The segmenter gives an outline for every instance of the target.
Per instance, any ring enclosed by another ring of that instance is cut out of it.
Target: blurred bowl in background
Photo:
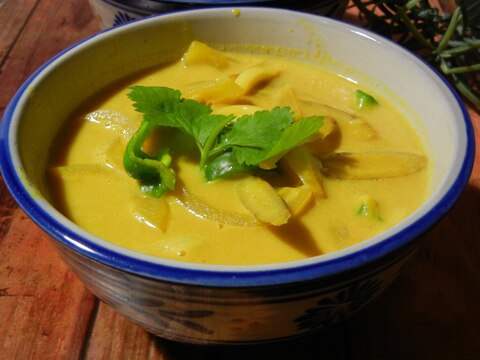
[[[258,0],[249,0],[245,1],[237,0],[170,0],[166,1],[150,0],[89,0],[92,9],[102,28],[107,28],[121,24],[150,15],[191,9],[195,9],[211,7],[234,6],[253,6],[282,8],[300,11],[337,18],[342,17],[349,0]]]

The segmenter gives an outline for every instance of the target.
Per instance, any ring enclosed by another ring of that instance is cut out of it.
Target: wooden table
[[[313,337],[283,344],[238,348],[225,348],[188,346],[155,338],[115,313],[92,295],[58,257],[46,237],[16,205],[1,181],[0,186],[0,359],[258,359],[317,359],[321,357],[332,359],[480,359],[480,170],[478,157],[469,184],[456,206],[426,237],[425,245],[408,265],[405,271],[381,297],[342,325]],[[0,116],[17,88],[38,66],[67,46],[99,30],[98,25],[86,1],[42,0],[0,0]],[[480,115],[470,111],[478,135],[480,130]]]

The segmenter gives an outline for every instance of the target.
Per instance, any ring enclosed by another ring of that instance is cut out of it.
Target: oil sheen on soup
[[[318,66],[279,56],[219,51],[195,40],[180,60],[116,85],[112,89],[90,99],[67,123],[59,134],[47,168],[47,175],[53,200],[58,209],[82,228],[114,244],[143,253],[169,259],[199,263],[237,265],[282,262],[307,258],[340,250],[370,238],[395,225],[419,207],[428,193],[430,171],[425,149],[413,127],[392,101],[368,86]],[[169,189],[138,178],[126,169],[124,156],[128,145],[143,126],[149,129],[148,135],[132,151],[133,161],[139,160],[139,169],[162,168],[170,179],[156,178],[171,184]],[[161,111],[157,109],[157,94],[181,96],[163,103]],[[268,125],[274,117],[284,121],[284,126]],[[205,110],[206,116],[191,115],[197,108]],[[189,116],[196,120],[186,124],[181,123]],[[162,126],[155,123],[161,117]]]

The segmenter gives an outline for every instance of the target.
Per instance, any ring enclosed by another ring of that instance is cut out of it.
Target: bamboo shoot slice
[[[321,103],[317,101],[303,98],[303,99],[299,97],[299,104],[305,116],[311,116],[315,115],[320,116],[331,117],[340,122],[347,122],[355,118],[355,112],[348,109],[341,109],[325,104]]]
[[[105,128],[115,132],[124,139],[129,139],[136,131],[140,123],[121,113],[116,111],[105,109],[100,109],[89,113],[85,116],[85,120],[104,126]]]
[[[351,130],[353,136],[357,139],[363,141],[369,141],[378,138],[378,133],[365,119],[355,118],[348,122],[348,126]]]
[[[183,60],[185,65],[189,66],[199,64],[207,64],[213,66],[217,68],[222,68],[226,67],[229,63],[228,58],[221,52],[210,47],[204,43],[197,41],[193,41],[190,45],[187,51],[184,55]]]
[[[337,148],[340,142],[340,134],[338,126],[336,122],[333,118],[329,117],[325,117],[324,122],[322,126],[314,136],[314,140],[310,142],[306,143],[306,147],[316,156],[332,152],[336,148]]]
[[[87,197],[80,195],[92,190],[108,194],[108,201],[114,204],[120,208],[124,208],[125,204],[120,196],[115,195],[124,192],[129,191],[130,188],[124,184],[124,178],[134,182],[134,180],[121,173],[101,164],[76,164],[56,167],[49,169],[49,173],[53,181],[60,182],[61,186],[66,190],[75,188],[77,191],[65,191],[65,194],[71,197],[70,203],[74,203],[73,209],[78,212],[85,211],[88,213],[88,209],[92,206],[91,201]],[[143,224],[166,232],[170,217],[169,205],[165,199],[152,198],[143,194],[139,191],[132,192],[129,208],[134,217]],[[92,214],[93,218],[99,214]],[[100,197],[97,201],[102,201]],[[101,181],[97,180],[101,177]]]
[[[228,78],[205,83],[198,87],[194,89],[186,92],[187,97],[202,102],[207,103],[211,103],[223,101],[232,101],[239,98],[245,93],[244,89],[240,86],[233,80]]]
[[[50,182],[56,190],[55,194],[51,194],[56,197],[56,202],[74,222],[80,221],[79,225],[103,224],[107,219],[112,219],[111,214],[101,214],[90,211],[91,209],[100,208],[104,202],[109,202],[115,208],[125,210],[125,205],[124,198],[118,194],[130,193],[133,187],[137,192],[136,181],[125,174],[100,164],[76,164],[53,167],[48,169],[48,174]],[[92,191],[103,194],[103,197],[90,197],[85,195],[92,192]]]
[[[313,202],[313,194],[311,190],[302,186],[303,187],[284,187],[279,189],[278,192],[286,204],[292,216],[298,217],[299,216],[306,211]]]
[[[426,168],[428,161],[425,156],[410,153],[394,152],[369,152],[353,153],[345,152],[343,153],[335,153],[322,158],[322,171],[324,175],[342,179],[376,179],[398,177],[408,175],[422,170]]]
[[[280,160],[282,167],[287,169],[291,173],[298,177],[298,178],[306,188],[310,189],[316,197],[322,198],[326,196],[326,194],[323,185],[321,167],[320,161],[304,146],[301,146],[294,149],[288,153]]]
[[[244,89],[245,93],[246,94],[250,93],[253,89],[277,76],[279,71],[259,66],[255,66],[245,70],[241,72],[238,76],[235,81],[240,87]]]
[[[167,230],[170,219],[170,207],[167,201],[164,197],[160,198],[155,198],[139,193],[132,196],[131,206],[131,210],[135,219],[145,225],[165,232]]]
[[[277,103],[282,105],[282,107],[289,107],[294,114],[294,118],[297,120],[304,117],[303,113],[300,108],[298,100],[293,89],[289,84],[279,90]]]
[[[100,162],[104,162],[106,166],[118,171],[123,171],[124,167],[123,166],[123,154],[125,150],[126,145],[124,141],[120,138],[116,138],[112,143],[108,145],[105,151],[102,155],[103,158],[99,159]]]
[[[177,202],[193,214],[203,219],[206,219],[215,222],[219,224],[246,227],[259,226],[259,221],[252,215],[235,213],[217,208],[210,205],[200,199],[188,191],[187,189],[183,188],[181,196],[179,196]]]
[[[243,105],[234,105],[226,106],[219,108],[215,110],[215,114],[228,115],[232,114],[236,116],[236,117],[240,117],[244,115],[253,115],[255,112],[260,111],[266,110],[266,109],[258,106],[245,104]]]
[[[273,187],[266,181],[258,177],[250,176],[241,181],[238,187],[238,196],[245,207],[259,220],[272,225],[279,226],[287,223],[290,217],[290,213],[285,203]]]
[[[313,101],[307,100],[301,100],[300,102],[303,112],[307,115],[320,115],[327,118],[330,117],[336,121],[342,130],[347,132],[357,139],[364,141],[372,140],[378,138],[378,132],[371,126],[367,120],[357,117],[355,112],[350,112],[335,108],[331,106]]]

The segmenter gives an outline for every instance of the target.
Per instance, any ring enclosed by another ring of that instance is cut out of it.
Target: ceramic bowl
[[[370,32],[324,17],[286,10],[259,8],[241,8],[236,11],[226,7],[180,12],[147,18],[99,33],[67,49],[38,69],[17,92],[6,109],[0,131],[0,161],[5,182],[21,208],[49,235],[64,260],[93,293],[124,316],[154,334],[177,341],[201,344],[248,344],[288,339],[318,331],[337,323],[372,300],[388,286],[421,243],[420,236],[444,216],[458,198],[468,180],[474,157],[474,140],[470,120],[461,100],[441,77],[421,60],[394,44]],[[432,162],[431,193],[421,207],[398,225],[373,238],[338,252],[293,262],[253,266],[217,266],[177,262],[144,255],[116,246],[86,232],[68,220],[49,203],[44,180],[44,165],[53,137],[70,113],[92,94],[130,73],[179,58],[193,38],[211,44],[245,44],[272,45],[299,49],[315,55],[312,59],[328,59],[324,66],[334,67],[341,63],[352,71],[352,77],[362,74],[376,83],[379,91],[391,92],[401,99],[400,107],[408,116],[424,141]]]
[[[90,5],[99,23],[103,28],[107,28],[121,24],[150,15],[177,11],[190,9],[189,10],[209,7],[240,6],[264,6],[291,9],[313,13],[331,17],[340,17],[344,12],[349,0],[239,0],[168,0],[164,1],[156,0],[89,0]]]

